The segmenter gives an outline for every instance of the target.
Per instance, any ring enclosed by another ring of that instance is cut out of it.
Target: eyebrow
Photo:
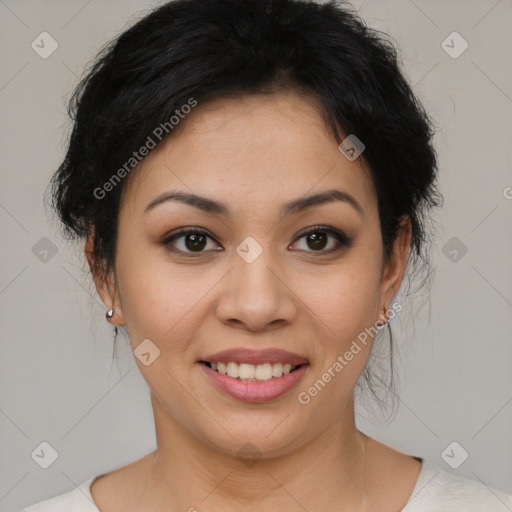
[[[364,210],[356,199],[348,193],[335,189],[331,189],[312,195],[302,196],[287,203],[283,206],[282,215],[284,217],[302,212],[313,207],[338,201],[346,203],[350,205],[362,216],[364,216]],[[152,200],[146,207],[144,211],[147,212],[153,209],[159,205],[169,201],[177,201],[199,209],[207,213],[222,215],[227,217],[231,217],[231,212],[229,208],[226,204],[201,196],[195,194],[178,191],[172,191],[163,193]]]

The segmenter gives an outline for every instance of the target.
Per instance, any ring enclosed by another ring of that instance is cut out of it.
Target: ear
[[[117,326],[125,325],[125,321],[120,302],[114,271],[112,270],[107,271],[103,262],[99,260],[95,247],[95,239],[94,230],[92,229],[90,234],[85,243],[84,253],[85,253],[97,291],[105,306],[107,311],[113,307],[115,311],[112,318],[107,318],[107,321]]]
[[[405,215],[400,220],[392,250],[388,260],[384,262],[381,280],[381,298],[379,307],[380,317],[385,323],[388,320],[387,315],[391,302],[398,292],[402,283],[410,253],[412,233],[412,227],[409,216]]]

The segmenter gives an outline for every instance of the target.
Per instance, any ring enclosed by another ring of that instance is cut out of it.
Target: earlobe
[[[376,323],[376,326],[380,328],[381,328],[388,324],[389,320],[387,315],[388,309],[385,305],[382,314],[379,315],[379,319]]]

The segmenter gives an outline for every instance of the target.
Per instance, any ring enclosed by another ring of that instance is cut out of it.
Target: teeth
[[[259,365],[255,366],[255,378],[258,380],[269,380],[273,377],[272,365],[268,363],[268,364]]]
[[[240,379],[254,379],[255,377],[256,371],[256,367],[253,365],[249,364],[245,364],[241,363],[243,364],[238,365],[238,375],[235,376],[242,378]],[[229,363],[234,365],[237,363]],[[234,377],[234,375],[230,375],[228,376]]]
[[[227,375],[233,378],[238,378],[239,376],[239,366],[237,363],[233,362],[228,362],[227,364],[226,371]]]
[[[282,363],[276,363],[271,365],[272,367],[272,375],[274,378],[278,378],[282,376],[283,372],[283,367]]]
[[[267,363],[259,365],[255,365],[243,363],[239,364],[235,362],[229,362],[227,363],[221,362],[211,363],[212,369],[217,371],[222,374],[245,381],[267,381],[273,378],[279,378],[283,375],[289,374],[296,366],[289,363],[281,364],[283,363]]]

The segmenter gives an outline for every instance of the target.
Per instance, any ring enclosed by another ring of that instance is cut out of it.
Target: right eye
[[[188,229],[183,229],[166,237],[162,244],[173,252],[177,253],[187,257],[197,257],[206,252],[222,250],[221,248],[215,249],[207,249],[209,241],[213,241],[215,246],[217,245],[216,241],[206,232],[202,230],[186,228]]]

